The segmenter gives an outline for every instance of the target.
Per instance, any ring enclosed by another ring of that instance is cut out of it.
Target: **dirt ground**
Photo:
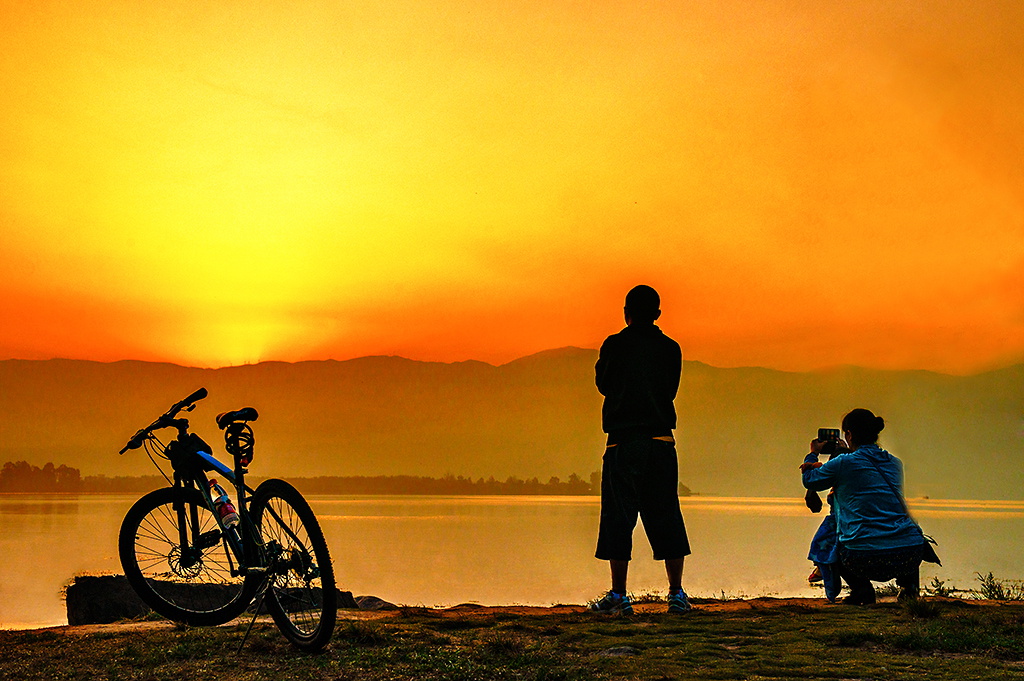
[[[529,606],[514,605],[488,606],[472,603],[466,603],[446,608],[404,607],[394,610],[338,610],[338,621],[373,621],[386,620],[410,614],[427,613],[441,618],[492,617],[496,615],[516,615],[532,617],[548,615],[552,616],[585,613],[587,608],[581,605]],[[844,609],[849,606],[829,603],[825,598],[787,598],[759,597],[758,598],[721,600],[713,599],[691,599],[694,609],[711,613],[737,613],[785,608],[796,608],[806,612],[818,610]],[[170,630],[180,627],[175,622],[160,620],[126,621],[108,624],[50,627],[36,631],[53,631],[69,635],[88,635],[104,633],[130,631],[155,631]],[[961,604],[969,603],[971,607],[999,607],[999,602],[978,600],[971,601],[949,598],[929,598],[935,603]],[[665,612],[665,603],[636,603],[633,609],[640,614],[651,614]],[[879,598],[879,604],[895,603],[895,598]],[[242,619],[221,626],[234,628]],[[270,617],[259,617],[257,622],[270,622]]]

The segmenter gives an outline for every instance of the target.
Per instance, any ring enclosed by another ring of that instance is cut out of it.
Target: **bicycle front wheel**
[[[265,600],[267,607],[279,629],[298,648],[310,651],[320,650],[329,643],[335,627],[337,606],[336,586],[332,564],[321,528],[307,502],[293,486],[283,480],[271,479],[259,484],[252,498],[250,513],[261,537],[267,568],[268,585]]]
[[[194,626],[205,626],[225,623],[240,615],[253,599],[261,579],[236,574],[238,566],[215,518],[198,490],[169,487],[150,492],[138,500],[125,515],[119,534],[119,555],[127,580],[142,600],[157,613],[170,619]]]

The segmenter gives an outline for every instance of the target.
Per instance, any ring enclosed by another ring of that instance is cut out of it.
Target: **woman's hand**
[[[816,454],[820,454],[824,445],[827,441],[817,439],[813,439],[810,444],[810,449],[812,453]]]

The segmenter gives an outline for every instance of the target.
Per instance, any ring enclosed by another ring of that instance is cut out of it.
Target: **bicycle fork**
[[[232,576],[263,571],[258,568],[254,570],[250,566],[255,561],[246,559],[245,548],[252,545],[252,542],[243,536],[247,534],[250,538],[254,535],[248,527],[243,527],[241,534],[237,527],[226,527],[217,512],[207,488],[200,490],[206,505],[215,518],[217,526],[203,533],[201,524],[198,505],[184,503],[183,495],[174,505],[177,517],[179,553],[178,559],[182,568],[186,571],[201,563],[204,553],[219,544],[223,545],[230,570]],[[247,514],[242,516],[243,524],[248,523]]]

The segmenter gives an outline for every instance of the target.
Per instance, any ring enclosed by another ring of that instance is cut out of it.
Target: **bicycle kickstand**
[[[241,641],[235,653],[236,655],[240,654],[245,644],[253,626],[263,606],[267,594],[269,590],[269,585],[271,580],[269,577],[265,577],[258,590],[257,596],[254,600],[255,604],[254,612]]]

